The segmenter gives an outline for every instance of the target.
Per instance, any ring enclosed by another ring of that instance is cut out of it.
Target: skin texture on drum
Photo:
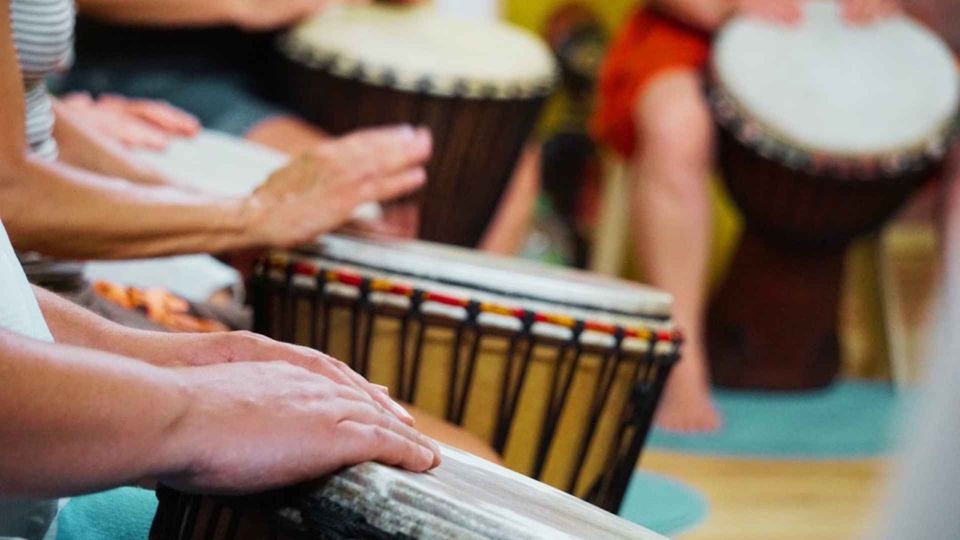
[[[544,539],[611,539],[658,540],[662,537],[564,493],[465,453],[445,448],[442,467],[430,473],[417,475],[373,464],[359,465],[327,479],[288,490],[284,493],[243,499],[205,500],[161,490],[161,502],[151,535],[151,540],[191,540],[205,538],[220,540],[243,540],[273,531],[280,540],[299,538],[416,538],[426,540],[448,538],[487,540]],[[228,534],[233,527],[236,535]]]

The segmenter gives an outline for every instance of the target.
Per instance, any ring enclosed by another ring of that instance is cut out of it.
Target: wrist
[[[189,368],[165,369],[168,374],[169,393],[172,397],[172,402],[162,405],[171,412],[170,419],[164,427],[156,445],[157,451],[153,453],[149,476],[163,480],[183,477],[200,468],[203,436],[195,427],[202,424],[202,420],[198,422],[198,417],[203,417],[202,408],[203,390],[191,380]]]
[[[243,199],[237,210],[237,220],[242,230],[244,248],[261,248],[275,245],[277,240],[270,236],[268,224],[269,220],[269,208],[271,204],[269,198],[259,193],[254,193]]]

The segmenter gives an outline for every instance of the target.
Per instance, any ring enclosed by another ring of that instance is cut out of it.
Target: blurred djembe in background
[[[601,167],[597,146],[588,134],[588,121],[593,109],[597,76],[608,42],[608,34],[596,13],[584,4],[574,2],[562,5],[548,19],[544,33],[550,47],[556,56],[561,72],[561,85],[554,106],[555,116],[543,145],[542,162],[543,194],[539,211],[539,217],[527,255],[580,267],[586,267],[588,252],[588,234],[599,190]]]

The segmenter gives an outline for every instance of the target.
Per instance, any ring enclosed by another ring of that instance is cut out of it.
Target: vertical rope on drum
[[[284,286],[282,292],[281,316],[280,333],[279,340],[289,343],[293,343],[295,334],[294,327],[295,294],[293,283],[293,279],[295,275],[295,265],[290,265],[285,268],[284,275]]]
[[[239,532],[240,520],[239,514],[235,508],[231,508],[229,511],[229,517],[227,529],[224,538],[221,540],[235,540],[237,537]]]
[[[574,378],[576,374],[583,349],[581,339],[584,328],[583,321],[578,320],[572,330],[571,340],[565,343],[558,354],[558,361],[555,367],[547,409],[542,426],[541,438],[534,469],[534,477],[540,479],[558,426],[559,419],[564,407]],[[574,347],[573,352],[559,397],[555,396],[558,380],[558,375],[568,355],[570,346]]]
[[[568,480],[567,492],[573,494],[577,486],[580,475],[597,430],[601,413],[605,409],[608,397],[623,357],[623,341],[625,337],[625,331],[619,327],[614,337],[615,341],[612,351],[603,357],[601,368],[593,393],[587,427],[587,432],[581,441],[574,467]]]
[[[507,398],[512,379],[517,349],[520,341],[523,337],[523,332],[510,335],[507,353],[504,362],[504,369],[500,388],[498,404],[495,416],[496,420],[495,427],[496,425],[495,441],[501,440],[500,435],[500,427],[504,425],[507,407]],[[494,447],[498,453],[503,454],[503,448],[499,446],[495,442]]]
[[[372,347],[372,339],[375,332],[375,324],[376,310],[369,298],[370,292],[370,285],[368,280],[364,280],[361,292],[364,298],[360,304],[360,308],[365,324],[361,330],[364,332],[363,336],[361,355],[361,363],[359,367],[359,372],[365,377],[369,378],[369,364]]]
[[[532,329],[536,314],[531,311],[527,310],[523,314],[521,336],[527,343],[527,347],[523,355],[519,376],[513,389],[508,388],[504,390],[510,393],[506,405],[506,412],[498,429],[494,443],[494,448],[498,453],[503,454],[511,427],[515,417],[516,410],[527,375],[532,357],[536,347],[535,339],[532,333]]]
[[[325,352],[326,344],[322,342],[321,336],[324,334],[318,329],[321,319],[319,315],[326,302],[326,290],[327,282],[322,271],[315,274],[314,279],[314,289],[310,304],[310,343],[311,347],[318,351]],[[329,325],[328,318],[323,317],[323,326]]]
[[[183,517],[183,528],[181,531],[181,538],[188,539],[192,539],[193,537],[195,527],[199,517],[200,503],[201,498],[198,496],[186,496],[185,513]]]
[[[618,459],[611,461],[613,465],[606,484],[600,495],[600,506],[612,512],[617,512],[625,494],[631,477],[649,433],[653,420],[656,405],[659,401],[668,377],[679,356],[681,343],[675,340],[672,345],[673,349],[667,359],[656,359],[656,347],[660,340],[660,336],[655,334],[649,345],[644,361],[650,366],[656,366],[656,371],[652,381],[648,379],[645,383],[633,378],[634,388],[631,394],[631,407],[625,407],[623,421],[615,450],[623,447],[623,439],[626,429],[633,426],[633,436]]]
[[[480,310],[480,302],[472,301],[468,307],[468,316],[471,321],[471,325],[473,329],[473,338],[467,360],[466,370],[459,403],[455,411],[454,422],[458,425],[462,425],[466,409],[472,389],[472,384],[475,374],[476,362],[479,352],[482,339],[482,331],[478,321]]]
[[[445,411],[445,419],[450,422],[455,422],[455,412],[460,402],[457,398],[459,391],[459,371],[463,353],[463,338],[465,331],[469,328],[475,328],[480,309],[479,303],[471,300],[466,307],[464,319],[457,324],[450,358],[449,381],[447,400]]]
[[[410,396],[407,402],[411,404],[415,404],[418,386],[423,350],[428,324],[422,310],[418,310],[416,315],[419,319],[419,323],[414,348],[414,355],[409,386]],[[414,298],[418,298],[418,305],[422,306],[423,296],[422,291],[415,291]]]
[[[410,302],[409,309],[402,315],[401,320],[398,338],[399,342],[398,352],[397,383],[397,393],[398,399],[412,403],[410,394],[412,384],[407,384],[408,372],[412,371],[412,367],[408,367],[408,342],[411,322],[414,317],[419,318],[423,299],[422,291],[414,290],[411,295],[409,301]]]
[[[211,513],[204,532],[202,536],[203,539],[212,540],[217,540],[216,532],[218,529],[223,506],[220,502],[214,500],[209,503],[212,505]]]
[[[355,371],[359,372],[362,352],[360,340],[361,324],[361,314],[364,304],[369,293],[369,280],[363,279],[358,288],[358,297],[357,302],[353,303],[350,307],[351,326],[350,331],[350,348],[349,359],[350,367]]]

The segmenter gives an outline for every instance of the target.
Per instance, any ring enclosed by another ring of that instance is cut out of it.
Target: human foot
[[[682,361],[672,374],[667,384],[657,413],[656,422],[657,427],[666,431],[691,434],[715,432],[721,428],[722,420],[711,399],[709,386],[705,377],[695,369],[687,369]],[[683,362],[690,362],[692,358],[687,358]]]

